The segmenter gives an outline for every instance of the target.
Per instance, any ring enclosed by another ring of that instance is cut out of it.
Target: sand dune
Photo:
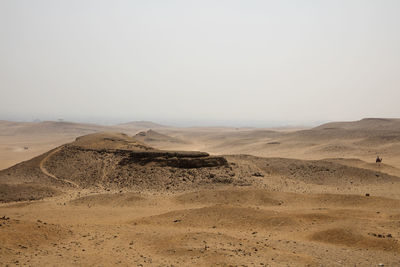
[[[352,229],[335,228],[322,231],[315,233],[311,236],[311,240],[312,240],[334,244],[338,244],[347,246],[351,247],[362,248],[370,248],[379,250],[400,252],[400,245],[396,241],[392,239],[380,238],[376,238],[369,236],[364,236],[356,232]]]
[[[383,263],[395,266],[398,262],[398,217],[400,213],[399,206],[390,204],[391,199],[346,195],[307,195],[246,188],[225,187],[217,190],[210,189],[176,195],[160,195],[123,193],[91,194],[86,197],[73,198],[63,206],[62,200],[41,202],[27,206],[3,206],[0,210],[12,218],[3,222],[0,230],[7,234],[0,236],[2,257],[9,263],[18,262],[22,264],[57,263],[62,265],[83,264],[87,265],[98,264],[110,265],[119,263],[123,265],[141,264],[146,265],[189,265],[196,264],[202,266],[239,264],[291,265],[301,266],[336,265],[363,265]],[[231,197],[242,201],[224,204]],[[25,232],[29,229],[30,242],[26,241]],[[25,212],[24,216],[17,218],[21,211]],[[215,201],[207,196],[217,196]],[[43,239],[48,234],[51,238]],[[99,249],[104,253],[98,254]]]
[[[112,194],[95,194],[77,198],[69,202],[73,205],[79,205],[96,206],[96,205],[112,207],[120,207],[138,205],[143,205],[143,201],[145,201],[145,198],[139,194],[133,193],[119,194],[121,193],[116,193]]]

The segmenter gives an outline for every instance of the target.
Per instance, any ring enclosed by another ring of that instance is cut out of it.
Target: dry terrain
[[[331,123],[308,129],[195,128],[174,128],[146,122],[135,122],[113,126],[55,122],[28,123],[0,122],[0,200],[0,266],[61,266],[267,266],[400,266],[400,119],[365,119],[357,122]],[[383,157],[383,163],[374,163],[377,155]]]

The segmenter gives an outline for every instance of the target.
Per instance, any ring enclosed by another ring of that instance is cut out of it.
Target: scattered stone
[[[173,221],[174,223],[181,222],[181,220],[179,219],[177,219]]]
[[[365,196],[368,197],[371,195],[368,193],[366,193]]]

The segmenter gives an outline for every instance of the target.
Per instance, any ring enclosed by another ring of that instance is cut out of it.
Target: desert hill
[[[400,119],[376,118],[365,118],[359,121],[345,122],[334,122],[328,123],[318,126],[312,129],[318,130],[320,129],[323,130],[338,129],[353,130],[357,130],[380,131],[400,131]]]
[[[167,126],[156,123],[149,121],[131,121],[133,122],[122,123],[115,126],[125,128],[144,129],[152,129],[163,128],[167,127]]]
[[[103,132],[123,132],[127,134],[133,135],[140,131],[147,130],[149,125],[156,126],[149,122],[143,122],[126,125],[105,126],[101,125],[86,123],[79,123],[63,121],[26,122],[22,122],[0,121],[0,169],[4,169],[24,160],[27,160],[43,153],[53,148],[69,142],[74,141],[77,137],[94,133]]]
[[[213,154],[249,154],[264,157],[280,157],[313,160],[328,158],[340,158],[351,159],[356,158],[372,164],[378,155],[384,158],[384,163],[400,169],[400,132],[399,119],[382,119],[376,118],[350,122],[340,122],[328,123],[311,129],[291,130],[217,127],[193,127],[187,128],[167,127],[149,122],[136,122],[111,126],[62,122],[21,123],[0,121],[0,169],[8,167],[23,160],[27,160],[43,153],[53,148],[72,141],[77,137],[97,132],[122,132],[129,135],[134,135],[137,140],[147,143],[156,148],[168,150],[195,150],[206,151]]]
[[[148,146],[134,138],[131,137],[123,133],[105,132],[98,133],[77,137],[74,142],[70,143],[69,146],[71,146],[83,149],[92,150],[124,150],[141,151],[154,150],[152,147]]]
[[[400,119],[367,118],[369,119],[363,119],[359,121],[347,122],[334,122],[321,125],[311,129],[288,133],[286,137],[295,139],[306,140],[326,140],[333,139],[356,140],[360,142],[365,141],[364,145],[368,145],[368,141],[375,141],[381,144],[396,143],[400,141],[399,135],[400,129]]]
[[[172,137],[165,134],[162,134],[158,132],[151,129],[150,130],[137,133],[134,137],[135,139],[154,146],[160,148],[164,148],[177,147],[184,146],[188,144],[188,142],[179,138],[175,137]]]
[[[110,131],[110,127],[92,124],[86,124],[80,123],[51,121],[39,122],[16,122],[0,121],[0,170],[11,166],[19,162],[30,159],[65,143],[72,142],[76,137],[102,131]]]
[[[215,154],[248,154],[265,157],[279,157],[318,160],[326,158],[334,158],[359,159],[369,163],[373,162],[378,155],[384,158],[384,162],[400,169],[400,119],[375,119],[364,119],[359,121],[347,122],[328,123],[314,128],[295,131],[274,131],[270,129],[217,129],[210,128],[188,129],[163,129],[157,131],[172,137],[178,138],[187,142],[182,148],[200,149]],[[168,148],[168,142],[158,144]]]
[[[10,265],[60,265],[193,266],[233,266],[237,265],[278,266],[376,266],[380,264],[395,267],[398,263],[400,233],[398,226],[400,216],[400,180],[397,165],[369,163],[356,158],[336,158],[307,160],[303,158],[265,157],[244,154],[212,156],[205,152],[187,150],[180,151],[181,147],[212,147],[219,151],[232,147],[239,150],[251,150],[254,155],[261,146],[270,153],[283,153],[285,145],[289,155],[307,155],[309,143],[293,139],[288,142],[291,133],[248,129],[226,129],[223,133],[208,129],[184,131],[170,128],[144,132],[158,141],[146,143],[144,136],[109,131],[83,135],[24,162],[19,163],[0,172],[0,256],[2,263]],[[179,150],[175,149],[171,138],[194,141],[180,144]],[[156,142],[168,144],[171,149],[160,149]],[[309,140],[322,148],[325,143]]]
[[[106,130],[110,127],[93,124],[85,123],[79,123],[59,121],[30,122],[14,122],[2,121],[0,124],[0,132],[2,136],[38,135],[43,135],[50,136],[56,134],[68,135],[69,134],[76,134],[83,135]]]
[[[155,149],[125,134],[119,133],[96,133],[77,138],[74,142],[63,145],[33,159],[16,165],[0,172],[0,182],[4,184],[27,184],[34,185],[33,189],[39,186],[62,186],[82,188],[134,188],[138,190],[172,190],[200,184],[233,182],[228,179],[229,167],[224,157],[211,156],[207,153],[194,151],[168,151]],[[210,172],[223,173],[223,175],[210,175]]]
[[[159,192],[188,190],[213,185],[240,185],[255,186],[259,188],[269,188],[280,191],[301,192],[319,192],[323,186],[325,192],[337,193],[341,192],[361,194],[368,191],[370,186],[379,185],[382,189],[376,190],[376,194],[384,196],[394,196],[400,181],[391,168],[381,169],[371,169],[354,167],[349,164],[344,164],[339,161],[321,160],[302,160],[279,158],[263,158],[247,155],[211,156],[206,152],[162,150],[156,149],[134,138],[122,133],[102,132],[79,137],[73,142],[63,145],[30,160],[16,165],[0,172],[0,182],[5,190],[11,186],[16,186],[16,191],[19,184],[24,192],[28,189],[32,191],[32,195],[20,199],[40,198],[38,191],[42,192],[43,197],[57,194],[67,188],[89,188],[120,190],[124,189],[146,191],[155,190]],[[3,201],[7,200],[6,192],[3,192]],[[47,187],[50,193],[43,194]],[[390,170],[386,174],[383,170]]]

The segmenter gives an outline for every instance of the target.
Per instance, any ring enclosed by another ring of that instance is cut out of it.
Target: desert
[[[317,1],[313,0],[205,0],[199,1],[177,0],[162,1],[152,0],[0,0],[0,266],[67,266],[248,267],[252,266],[367,267],[400,266],[400,1],[358,0]]]
[[[196,127],[190,128],[159,126],[142,122],[111,126],[89,125],[62,122],[15,123],[1,122],[2,157],[7,158],[0,173],[0,257],[3,266],[21,265],[32,266],[54,265],[107,266],[117,265],[126,266],[393,266],[399,265],[400,239],[400,168],[399,137],[400,119],[364,119],[359,121],[327,124],[308,129],[267,129]],[[17,145],[30,147],[26,150],[8,152]],[[383,158],[383,162],[375,163],[376,154]]]

